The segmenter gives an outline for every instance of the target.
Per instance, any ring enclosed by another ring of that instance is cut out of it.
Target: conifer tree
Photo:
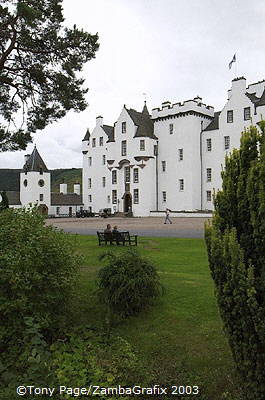
[[[222,190],[218,192],[215,198],[215,209],[212,224],[206,226],[205,234],[210,268],[215,285],[218,305],[228,339],[237,368],[243,379],[247,400],[263,400],[265,391],[265,248],[265,121],[260,121],[260,132],[253,126],[243,132],[239,151],[234,149],[230,156],[226,157],[225,168],[222,173],[223,185]]]

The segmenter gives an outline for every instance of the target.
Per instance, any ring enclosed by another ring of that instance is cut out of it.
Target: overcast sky
[[[102,115],[106,124],[112,125],[117,119],[124,103],[128,107],[141,111],[143,105],[145,92],[149,110],[159,106],[165,100],[176,102],[183,101],[200,95],[205,103],[213,106],[217,112],[224,106],[232,79],[236,76],[245,76],[248,84],[265,79],[265,53],[264,48],[265,26],[265,4],[263,0],[103,0],[63,0],[65,23],[70,26],[74,25],[94,34],[98,31],[100,47],[94,60],[88,62],[83,72],[89,91],[87,95],[89,106],[83,113],[69,113],[63,120],[48,127],[34,136],[34,143],[30,144],[26,152],[0,153],[0,168],[22,168],[24,153],[31,153],[35,143],[49,169],[82,167],[81,142],[87,129],[93,130],[96,116]],[[229,71],[228,66],[235,52],[237,57],[237,66]]]

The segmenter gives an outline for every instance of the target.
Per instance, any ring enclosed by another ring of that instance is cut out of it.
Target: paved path
[[[83,235],[96,235],[97,231],[105,229],[108,222],[112,227],[116,225],[118,226],[118,230],[123,231],[128,231],[132,234],[136,234],[140,236],[161,237],[193,238],[204,238],[204,223],[210,218],[194,217],[176,217],[171,218],[173,222],[172,224],[164,224],[164,218],[158,217],[128,218],[117,218],[113,217],[106,219],[96,217],[94,218],[86,218],[82,219],[76,218],[58,218],[47,220],[47,224],[51,224],[66,232],[82,234]]]

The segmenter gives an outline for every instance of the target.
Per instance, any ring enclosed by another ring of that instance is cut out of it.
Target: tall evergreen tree
[[[85,63],[95,57],[95,53],[99,47],[97,34],[92,35],[75,27],[71,29],[63,27],[62,0],[0,0],[0,115],[1,119],[0,128],[0,151],[25,149],[28,142],[30,142],[32,133],[45,128],[48,124],[61,118],[70,110],[83,111],[87,105],[84,97],[88,90],[83,87],[84,79],[79,77],[79,73]]]
[[[7,191],[3,191],[2,193],[1,191],[1,200],[2,198],[0,205],[0,210],[5,210],[3,209],[9,208],[9,203],[8,198],[6,192]]]
[[[263,120],[260,124],[260,133],[253,125],[242,134],[240,149],[234,150],[230,156],[226,158],[225,169],[222,174],[223,184],[222,190],[217,193],[215,200],[215,209],[212,224],[207,226],[205,235],[211,272],[216,288],[217,299],[221,315],[235,362],[239,371],[243,378],[247,400],[263,400],[265,391],[265,245],[265,124]]]

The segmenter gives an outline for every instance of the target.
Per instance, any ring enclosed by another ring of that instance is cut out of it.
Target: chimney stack
[[[65,194],[67,194],[67,184],[66,183],[62,183],[61,185],[60,183],[60,193]]]
[[[74,184],[74,193],[78,195],[80,195],[80,182],[79,184],[78,182]]]
[[[98,116],[97,118],[96,116],[96,126],[102,126],[103,124],[103,117],[102,116]]]

